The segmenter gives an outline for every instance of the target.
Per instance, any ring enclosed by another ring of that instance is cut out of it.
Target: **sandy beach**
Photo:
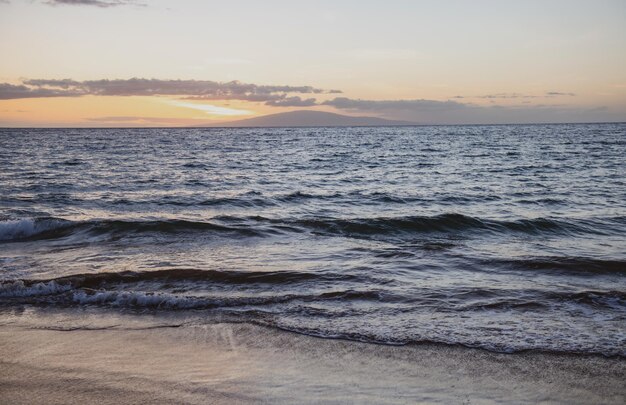
[[[626,374],[626,362],[621,358],[533,353],[499,354],[477,349],[439,345],[388,346],[311,337],[249,324],[217,323],[202,324],[191,322],[178,325],[152,317],[148,320],[136,316],[56,311],[52,313],[3,314],[0,330],[0,391],[3,404],[149,403],[425,403],[606,403],[622,404],[626,397],[623,381]]]

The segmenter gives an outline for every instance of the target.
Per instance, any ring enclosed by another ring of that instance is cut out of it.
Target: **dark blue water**
[[[592,124],[588,125],[456,126],[389,128],[257,129],[98,129],[0,130],[0,306],[17,309],[44,306],[79,308],[97,306],[113,311],[158,314],[194,313],[200,319],[226,319],[263,324],[314,335],[393,344],[428,341],[459,344],[501,351],[541,350],[626,356],[626,124]]]

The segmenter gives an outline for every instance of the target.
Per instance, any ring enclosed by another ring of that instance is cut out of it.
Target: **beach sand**
[[[242,323],[176,323],[156,317],[68,311],[0,314],[0,402],[4,404],[69,404],[186,403],[190,404],[277,403],[515,403],[622,404],[626,402],[626,359],[593,356],[534,353],[499,354],[477,349],[431,344],[389,346],[318,338]]]

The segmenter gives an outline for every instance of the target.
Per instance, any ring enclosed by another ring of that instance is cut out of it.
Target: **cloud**
[[[277,100],[271,100],[266,102],[265,104],[270,106],[283,107],[308,107],[317,105],[317,102],[315,98],[302,99],[301,97],[297,96],[293,96],[291,97],[287,97]]]
[[[112,7],[132,5],[139,6],[145,6],[145,4],[139,3],[135,1],[131,0],[49,0],[45,3],[52,6],[64,5],[77,6],[93,6],[101,8],[108,8]]]
[[[576,107],[564,105],[546,104],[530,104],[506,106],[502,105],[493,105],[485,106],[455,101],[441,101],[420,99],[412,100],[368,100],[340,97],[323,102],[322,105],[331,106],[339,110],[357,114],[364,114],[380,116],[385,118],[409,121],[427,124],[493,124],[516,123],[569,122],[620,121],[624,120],[623,113],[601,108]]]
[[[494,93],[496,94],[490,94],[476,97],[478,98],[489,99],[509,99],[530,98],[536,98],[539,96],[532,95],[528,95],[517,93]]]
[[[169,80],[133,78],[127,79],[78,81],[70,79],[38,79],[24,80],[20,85],[14,85],[7,83],[0,83],[0,100],[27,98],[58,97],[77,97],[89,95],[100,96],[182,96],[190,100],[239,100],[259,102],[298,102],[292,97],[288,97],[289,94],[315,94],[330,93],[328,91],[310,86],[266,85],[258,85],[236,81],[226,82],[219,82],[203,80]],[[334,94],[337,90],[331,90]],[[310,103],[309,99],[305,101]]]
[[[176,100],[163,100],[179,107],[196,109],[214,115],[233,116],[250,114],[250,111],[205,104],[213,100],[237,100],[261,103],[274,107],[300,107],[325,106],[349,113],[376,116],[390,119],[417,122],[428,124],[460,124],[603,121],[624,121],[623,111],[567,105],[547,102],[562,97],[573,97],[574,93],[552,91],[544,92],[541,96],[516,93],[497,93],[463,99],[459,96],[446,101],[422,99],[371,100],[337,97],[321,102],[305,95],[324,95],[338,93],[338,90],[326,90],[310,86],[270,85],[260,85],[236,81],[222,82],[203,80],[169,80],[132,78],[109,80],[37,79],[23,80],[20,84],[0,83],[0,100],[59,97],[104,96],[166,96],[179,98]],[[491,105],[474,104],[466,100],[479,98],[490,99]],[[512,99],[505,105],[497,104],[498,99]],[[193,100],[206,102],[196,104]],[[541,100],[543,105],[534,101]]]
[[[560,96],[576,96],[576,94],[575,93],[567,92],[558,92],[553,91],[549,92],[546,92],[545,95],[549,97]]]
[[[576,94],[569,92],[561,92],[549,91],[541,95],[537,95],[516,93],[496,93],[478,96],[473,97],[475,98],[490,99],[530,99],[546,97],[569,96],[575,96]],[[464,98],[461,96],[457,96],[453,98]]]
[[[24,85],[14,85],[7,83],[0,83],[0,100],[31,98],[54,97],[69,97],[83,95],[67,89],[61,89],[34,87],[28,87]]]
[[[208,100],[237,100],[255,102],[266,102],[277,101],[287,98],[287,93],[266,93],[246,92],[240,93],[220,92],[215,94],[207,94],[195,96],[188,96],[183,98],[186,100],[207,101]]]
[[[454,101],[439,101],[422,99],[408,100],[372,100],[352,99],[344,97],[338,97],[324,102],[321,105],[326,105],[341,109],[365,111],[413,111],[417,110],[426,112],[431,111],[438,111],[443,110],[448,111],[462,109],[467,105]]]

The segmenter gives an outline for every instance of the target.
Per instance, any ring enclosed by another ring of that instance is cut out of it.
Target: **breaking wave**
[[[218,216],[209,221],[199,221],[175,219],[151,220],[106,220],[72,221],[51,217],[10,220],[0,221],[0,241],[9,241],[35,239],[51,239],[67,236],[79,232],[121,235],[151,233],[175,234],[196,233],[209,233],[239,237],[258,237],[289,233],[300,233],[305,232],[352,237],[384,236],[388,235],[396,237],[408,234],[430,233],[453,234],[475,233],[543,235],[584,235],[589,234],[602,235],[619,234],[626,225],[626,218],[620,217],[595,219],[539,218],[507,221],[484,219],[452,213],[433,216],[382,217],[342,219],[344,218],[279,219],[256,216],[241,217],[235,216]]]

